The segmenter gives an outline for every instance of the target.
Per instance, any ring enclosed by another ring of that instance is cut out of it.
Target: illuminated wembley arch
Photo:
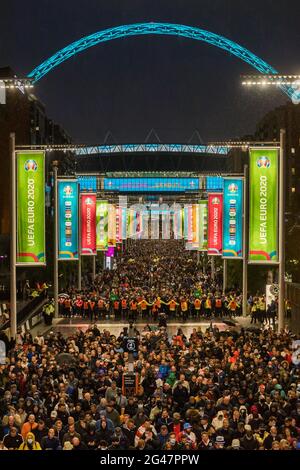
[[[150,22],[152,23],[139,23],[119,26],[103,30],[84,37],[70,44],[57,52],[38,66],[28,74],[28,77],[33,78],[34,82],[38,81],[55,67],[82,51],[100,43],[116,39],[132,36],[156,34],[157,35],[171,35],[180,36],[196,40],[205,42],[229,52],[250,65],[263,74],[278,74],[277,70],[266,62],[242,46],[220,35],[195,27],[177,24]],[[279,86],[283,92],[287,94],[294,102],[300,102],[300,92],[299,88],[294,89],[292,86],[281,84]]]

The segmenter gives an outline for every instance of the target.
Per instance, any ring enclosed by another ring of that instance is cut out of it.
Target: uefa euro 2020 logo
[[[68,186],[65,186],[63,190],[66,196],[71,196],[73,192],[73,190],[71,186],[70,185],[66,185]]]
[[[271,163],[268,157],[266,156],[261,156],[257,161],[257,166],[260,168],[269,168],[271,165]]]
[[[230,193],[236,193],[238,190],[238,186],[235,184],[233,183],[229,185],[228,188],[228,189]]]
[[[25,171],[33,171],[33,172],[37,171],[38,167],[38,166],[36,161],[31,159],[32,160],[27,160],[24,165]]]
[[[214,197],[212,200],[212,204],[215,205],[216,205],[220,204],[220,199],[218,197]]]

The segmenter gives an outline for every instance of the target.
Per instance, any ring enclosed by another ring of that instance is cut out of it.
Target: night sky
[[[46,106],[47,114],[63,126],[76,142],[89,143],[102,143],[107,132],[111,131],[117,142],[143,142],[149,130],[154,127],[163,142],[186,142],[196,128],[204,141],[218,140],[241,136],[254,131],[256,122],[268,111],[288,100],[281,91],[269,88],[267,92],[256,89],[244,89],[240,83],[240,74],[256,73],[252,68],[234,56],[202,42],[171,36],[138,36],[100,44],[77,55],[52,71],[36,85],[35,94]],[[139,22],[170,22],[196,26],[222,35],[242,45],[265,60],[283,73],[300,73],[299,51],[300,47],[300,0],[87,0],[83,1],[75,0],[5,0],[1,2],[0,21],[0,66],[10,65],[20,76],[24,76],[53,53],[85,35],[114,26]]]

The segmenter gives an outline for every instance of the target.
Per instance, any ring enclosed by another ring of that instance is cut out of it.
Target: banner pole
[[[10,333],[12,338],[15,339],[17,332],[17,294],[16,285],[17,281],[16,276],[16,253],[17,249],[16,232],[16,172],[15,138],[15,133],[11,133],[10,136],[11,169],[11,210],[10,215],[11,219],[11,228],[10,251]]]
[[[248,174],[248,165],[244,165],[244,177],[243,200],[243,283],[242,290],[243,288],[242,305],[242,314],[244,317],[247,316],[247,306],[248,284],[248,228],[247,224],[248,218],[248,185],[249,181]]]
[[[92,273],[93,281],[95,281],[96,275],[96,256],[98,255],[94,255],[92,258],[93,260],[92,265],[93,269]]]
[[[78,290],[81,291],[82,283],[81,284],[82,271],[82,267],[81,248],[81,236],[82,238],[81,229],[81,217],[78,217]],[[78,211],[80,207],[81,209],[81,197],[79,193],[78,198]]]
[[[59,289],[58,282],[58,185],[57,181],[58,167],[58,162],[54,160],[53,164],[54,176],[54,307],[55,309],[54,314],[55,318],[58,318],[59,311],[58,308],[58,293]]]
[[[280,129],[280,144],[279,167],[279,258],[278,281],[279,292],[278,301],[278,333],[284,328],[285,306],[285,237],[285,159],[284,153],[285,149],[286,129]]]
[[[215,280],[215,261],[214,256],[211,256],[211,279],[214,280]]]
[[[227,287],[227,261],[224,257],[223,262],[223,293],[224,295]]]
[[[79,252],[78,261],[78,290],[81,291],[81,285],[82,269],[82,262],[80,253]]]

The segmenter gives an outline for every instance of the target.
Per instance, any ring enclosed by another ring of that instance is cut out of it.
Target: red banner
[[[209,193],[208,196],[208,255],[222,255],[222,240],[223,206],[223,193]]]
[[[80,220],[81,228],[81,255],[96,255],[96,194],[92,194],[81,194],[80,206],[81,222]]]

